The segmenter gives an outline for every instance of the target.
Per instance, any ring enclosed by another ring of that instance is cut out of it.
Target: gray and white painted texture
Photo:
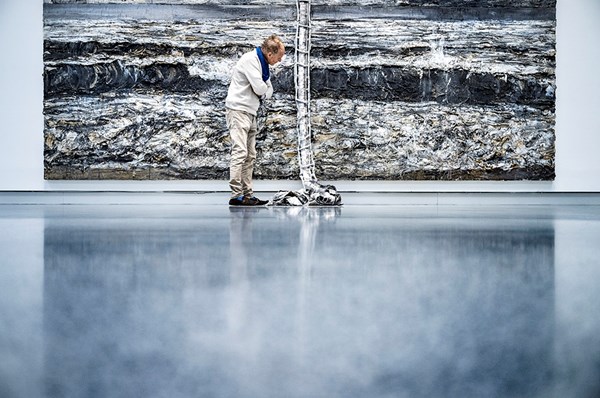
[[[387,1],[379,0],[333,1],[313,0],[312,64],[311,79],[313,149],[318,179],[439,180],[551,180],[555,176],[555,0],[422,1],[408,0]],[[230,144],[224,117],[224,104],[230,71],[238,58],[272,32],[282,36],[289,52],[285,61],[273,70],[274,97],[261,114],[256,179],[298,179],[296,116],[293,81],[293,57],[296,13],[295,2],[252,0],[168,0],[156,5],[154,1],[44,0],[45,179],[227,179]]]

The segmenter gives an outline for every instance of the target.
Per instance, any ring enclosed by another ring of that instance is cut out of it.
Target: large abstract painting
[[[555,172],[555,0],[312,0],[311,63],[311,128],[316,173],[319,179],[418,180],[553,180]],[[256,179],[299,179],[293,57],[297,2],[284,0],[44,0],[44,167],[46,179],[227,179],[230,144],[224,117],[224,104],[230,71],[239,57],[274,32],[283,38],[289,56],[272,71],[275,94],[260,113]]]

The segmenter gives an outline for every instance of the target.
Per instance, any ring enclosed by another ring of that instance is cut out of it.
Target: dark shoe
[[[230,199],[229,204],[231,206],[262,206],[269,202],[267,201],[262,201],[255,197],[244,196],[243,198],[234,198]]]
[[[254,205],[262,206],[266,205],[268,202],[268,200],[261,200],[254,196],[250,197],[249,196],[245,196],[244,199],[246,199],[254,203],[256,204]]]

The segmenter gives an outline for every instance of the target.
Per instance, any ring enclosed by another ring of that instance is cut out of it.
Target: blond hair
[[[272,34],[264,40],[261,46],[263,53],[271,53],[275,54],[279,53],[280,49],[282,48],[283,44],[281,40],[277,35],[273,34]]]

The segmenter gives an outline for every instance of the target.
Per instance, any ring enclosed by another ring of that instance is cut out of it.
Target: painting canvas
[[[555,0],[348,0],[312,0],[311,74],[312,147],[319,180],[553,180],[555,173]],[[44,165],[45,179],[228,179],[230,142],[223,112],[230,72],[240,55],[256,46],[271,33],[279,34],[287,46],[287,58],[271,70],[275,96],[260,109],[255,174],[256,179],[298,179],[298,169],[293,57],[296,19],[295,0],[44,0]]]

